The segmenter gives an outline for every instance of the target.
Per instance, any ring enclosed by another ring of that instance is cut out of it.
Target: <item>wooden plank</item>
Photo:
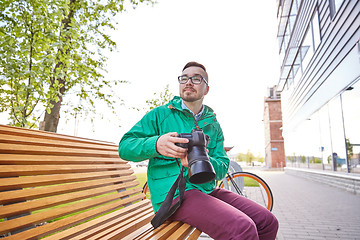
[[[173,233],[182,225],[182,222],[176,221],[174,221],[167,225],[159,231],[158,232],[154,232],[154,235],[150,236],[152,237],[148,236],[145,238],[144,239],[152,239],[165,240]]]
[[[38,239],[39,237],[43,237],[50,234],[75,225],[84,221],[95,217],[110,211],[117,209],[122,206],[126,206],[125,208],[115,211],[120,213],[129,211],[128,210],[132,211],[132,206],[138,207],[141,203],[142,205],[143,201],[140,203],[136,203],[133,205],[127,205],[139,200],[143,197],[141,193],[138,195],[129,197],[120,201],[114,202],[92,209],[88,211],[84,212],[53,222],[43,225],[33,229],[28,230],[25,232],[21,232],[17,234],[7,237],[6,240],[13,240],[34,239]],[[150,202],[145,202],[146,205]]]
[[[58,184],[74,182],[106,178],[115,177],[120,175],[125,176],[133,174],[133,169],[126,169],[124,170],[117,170],[102,172],[79,173],[73,174],[74,173],[68,174],[58,174],[48,175],[30,176],[24,177],[18,178],[20,177],[5,178],[1,179],[0,184],[0,191],[9,190],[32,187],[53,185],[54,184]]]
[[[121,236],[125,236],[124,228],[131,228],[137,224],[141,224],[139,226],[149,223],[154,214],[150,205],[147,209],[138,209],[134,210],[123,216],[107,221],[103,223],[99,226],[95,226],[79,235],[77,235],[69,239],[75,239],[77,240],[82,239],[86,240],[99,239],[107,239],[117,231],[122,228],[121,232]],[[116,236],[120,237],[117,233]]]
[[[23,189],[21,190],[9,191],[0,195],[0,205],[4,204],[13,203],[21,201],[31,200],[41,198],[77,191],[99,187],[117,183],[134,181],[136,178],[135,174],[130,176],[126,176],[114,178],[100,179],[93,180],[81,182],[71,183],[67,183],[60,185],[55,185],[46,187],[34,188]]]
[[[111,164],[124,164],[128,162],[119,158],[96,157],[80,156],[65,156],[43,155],[37,155],[15,154],[0,154],[0,165],[17,165],[40,164],[51,164],[49,165],[61,164],[106,164],[104,163]]]
[[[89,165],[89,164],[83,165],[0,165],[0,177],[23,176],[35,175],[56,174],[74,173],[89,172],[95,172],[112,170],[116,170],[127,169],[128,166],[121,164],[93,164]]]
[[[142,239],[140,238],[150,234],[152,231],[156,231],[155,230],[150,223],[149,223],[138,229],[137,229],[128,235],[123,237],[123,239],[121,240],[135,240]]]
[[[92,235],[97,232],[102,230],[102,223],[107,223],[110,221],[116,220],[119,223],[124,216],[135,215],[143,211],[152,210],[151,204],[149,200],[144,200],[146,201],[141,201],[111,213],[105,215],[74,227],[55,234],[45,239],[48,240],[56,240],[74,238],[80,239],[89,236],[87,235]]]
[[[199,230],[187,224],[179,222],[173,222],[167,221],[155,230],[150,223],[141,228],[135,231],[122,239],[127,240],[145,240],[154,239],[152,240],[159,239],[181,239],[194,240],[198,239],[202,232]],[[177,230],[178,232],[180,228],[185,230],[186,234],[184,235],[178,235]],[[173,235],[170,236],[171,232],[174,232]],[[174,238],[177,234],[178,238]],[[170,235],[168,232],[170,228]],[[186,239],[187,234],[188,236]]]
[[[139,228],[145,225],[150,222],[154,215],[153,212],[152,212],[140,218],[135,217],[126,221],[122,222],[122,225],[126,225],[102,237],[102,239],[104,239],[115,240],[127,235]],[[89,240],[94,240],[97,238],[89,238]]]
[[[135,182],[131,182],[120,184],[115,184],[113,185],[86,190],[60,195],[55,195],[51,197],[44,198],[31,201],[16,203],[0,207],[0,218],[19,215],[23,213],[26,213],[38,210],[45,209],[48,213],[56,210],[52,209],[47,209],[48,208],[59,205],[78,201],[96,196],[99,196],[108,193],[114,192],[123,189],[134,187],[138,185],[138,181],[133,181]],[[130,194],[127,192],[122,192],[122,194]],[[143,191],[141,189],[139,192]]]
[[[191,226],[187,224],[183,223],[181,227],[180,227],[172,234],[166,239],[170,240],[185,239],[191,232],[194,228]]]
[[[15,144],[22,144],[36,146],[46,146],[61,147],[65,147],[82,149],[86,149],[109,150],[117,150],[118,146],[114,144],[115,145],[105,145],[92,143],[73,141],[68,141],[56,139],[50,139],[35,137],[33,135],[23,136],[18,136],[14,135],[4,134],[0,132],[0,142],[4,143]]]
[[[196,229],[189,235],[190,236],[186,239],[189,240],[195,240],[199,238],[202,232],[200,230]]]
[[[38,138],[49,139],[59,139],[59,141],[64,140],[78,142],[84,142],[97,144],[108,145],[115,145],[114,143],[110,142],[91,139],[61,134],[44,131],[38,130],[28,129],[10,126],[0,124],[0,132],[3,133],[11,135],[22,136],[37,136]]]
[[[110,157],[119,158],[117,151],[109,150],[102,150],[102,151],[90,149],[81,149],[81,150],[74,148],[57,147],[49,146],[37,146],[22,144],[18,144],[0,143],[0,152],[8,154],[24,154],[45,155],[49,155],[72,156],[81,156],[106,157]]]
[[[134,232],[134,234],[131,234],[125,237],[124,236],[124,240],[134,240],[149,239],[153,239],[153,236],[167,227],[170,223],[171,225],[171,221],[166,221],[166,222],[162,224],[162,225],[155,229],[153,227],[150,223],[144,226],[145,228],[146,226],[146,230],[143,232],[138,233]],[[155,237],[154,239],[156,239]]]
[[[114,194],[108,195],[98,198],[92,199],[69,205],[53,209],[50,211],[43,211],[38,213],[25,216],[21,218],[21,222],[19,219],[13,219],[5,221],[0,223],[0,234],[6,233],[15,230],[19,229],[36,224],[37,224],[63,216],[101,205],[121,198],[127,196],[131,194],[136,194],[141,192],[142,190],[140,187],[135,189],[131,189],[126,192],[121,192]],[[138,195],[143,196],[143,193]]]

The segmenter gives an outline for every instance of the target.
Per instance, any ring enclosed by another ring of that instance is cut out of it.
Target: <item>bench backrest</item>
[[[95,239],[100,231],[116,234],[127,234],[133,230],[134,223],[127,227],[123,224],[132,221],[126,213],[130,211],[143,217],[136,220],[142,224],[149,222],[153,215],[151,205],[148,200],[140,201],[144,197],[129,164],[119,158],[116,144],[35,130],[31,130],[0,125],[0,235],[9,236],[4,239],[36,239],[47,235],[49,239],[71,238],[78,239]],[[97,218],[90,224],[86,221]],[[61,231],[55,235],[48,235]]]

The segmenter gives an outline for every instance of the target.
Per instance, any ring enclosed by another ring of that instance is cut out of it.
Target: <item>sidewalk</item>
[[[339,239],[344,240],[351,239],[353,240],[360,239],[360,196],[352,194],[342,190],[328,186],[324,184],[313,182],[302,178],[289,175],[279,171],[252,171],[266,181],[272,190],[274,197],[274,206],[273,211],[279,222],[279,229],[277,237],[278,240],[319,239]],[[198,239],[207,240],[212,239],[204,235]]]
[[[281,240],[284,239],[288,240],[303,239],[360,239],[360,196],[339,189],[291,175],[286,174],[283,172],[261,171],[256,173],[266,181],[272,189],[275,201],[273,212],[278,219],[280,225],[277,239]]]

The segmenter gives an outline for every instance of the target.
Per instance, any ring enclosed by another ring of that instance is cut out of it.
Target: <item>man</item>
[[[275,239],[278,226],[277,220],[268,210],[245,198],[224,189],[215,188],[215,180],[221,180],[228,170],[229,160],[224,150],[224,139],[222,130],[211,108],[203,104],[203,100],[209,91],[209,84],[208,75],[204,66],[196,62],[189,62],[184,67],[182,73],[178,78],[179,83],[180,97],[175,97],[168,104],[154,109],[148,113],[127,133],[122,138],[119,145],[119,155],[123,159],[135,162],[150,159],[147,172],[149,189],[151,193],[151,201],[155,212],[158,211],[167,194],[180,172],[181,166],[178,166],[176,159],[180,159],[182,166],[188,167],[187,150],[174,144],[177,143],[187,143],[188,139],[176,137],[180,133],[189,133],[195,128],[200,129],[211,138],[207,147],[209,158],[217,175],[214,181],[202,184],[193,184],[189,182],[188,171],[185,167],[184,175],[186,182],[186,189],[183,200],[178,210],[172,215],[170,219],[185,222],[199,229],[215,239]]]

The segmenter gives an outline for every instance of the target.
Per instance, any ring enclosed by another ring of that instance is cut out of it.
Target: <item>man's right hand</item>
[[[179,135],[175,132],[171,132],[163,135],[158,138],[156,145],[157,152],[164,156],[176,158],[183,158],[185,157],[187,153],[187,149],[180,147],[175,145],[175,143],[188,143],[189,140],[185,138],[180,138],[176,136]]]

